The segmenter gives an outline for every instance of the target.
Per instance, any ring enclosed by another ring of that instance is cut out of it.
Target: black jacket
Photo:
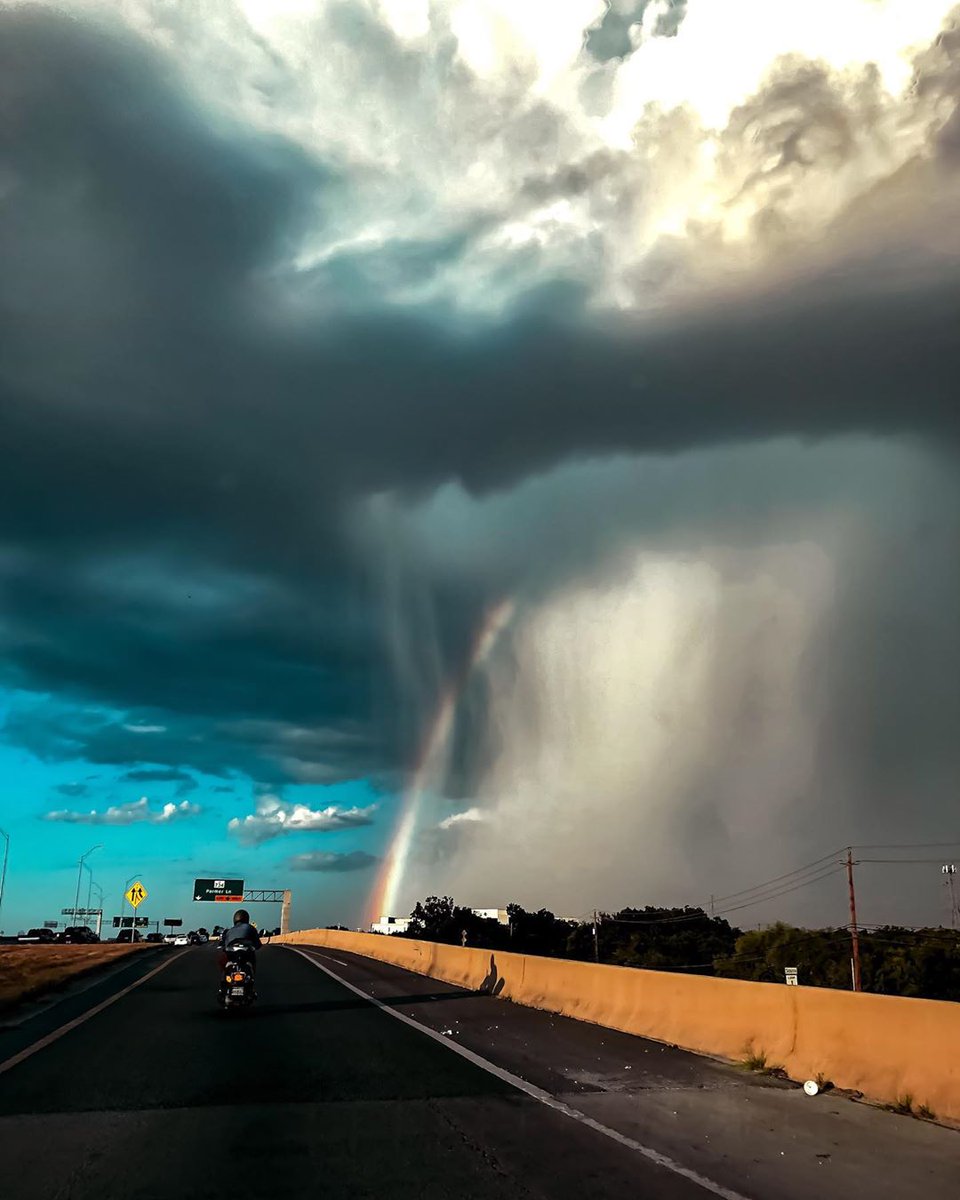
[[[253,948],[258,950],[262,948],[262,942],[256,929],[250,924],[241,922],[228,929],[221,935],[220,948],[225,951],[230,944],[242,941],[250,944]]]

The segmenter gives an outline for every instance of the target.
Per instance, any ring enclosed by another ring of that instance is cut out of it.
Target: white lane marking
[[[525,1080],[502,1068],[431,1028],[420,1023],[342,978],[309,953],[295,946],[287,946],[350,991],[407,1025],[415,1029],[484,1070],[543,1104],[621,1144],[663,1168],[686,1179],[723,1200],[747,1200],[744,1196],[725,1187],[686,1167],[667,1156],[614,1129],[604,1125]]]
[[[166,960],[155,968],[132,983],[74,1019],[45,1036],[18,1053],[0,1063],[0,1075],[6,1072],[58,1040],[72,1030],[81,1025],[150,979],[186,953],[186,948]]]

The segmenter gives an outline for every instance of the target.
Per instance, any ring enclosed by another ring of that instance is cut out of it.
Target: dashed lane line
[[[126,987],[115,993],[97,1005],[0,1063],[0,1076],[61,1038],[137,988],[155,976],[188,951],[183,949]]]

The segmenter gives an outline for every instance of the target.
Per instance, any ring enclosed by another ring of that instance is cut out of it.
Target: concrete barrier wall
[[[821,989],[692,976],[443,945],[430,942],[340,931],[312,930],[289,934],[273,941],[317,945],[359,954],[474,990],[483,990],[516,1002],[732,1060],[763,1053],[769,1066],[782,1066],[790,1077],[801,1081],[822,1075],[839,1087],[856,1090],[875,1101],[893,1103],[909,1095],[915,1106],[925,1104],[940,1117],[960,1122],[960,1004]]]

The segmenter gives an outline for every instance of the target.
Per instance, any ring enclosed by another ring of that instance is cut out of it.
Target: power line
[[[944,939],[936,937],[920,937],[913,941],[904,941],[880,936],[869,931],[866,935],[868,947],[871,941],[884,945],[892,945],[917,950],[927,946],[940,950],[960,949],[960,939]]]
[[[777,899],[803,887],[823,881],[843,869],[844,864],[836,858],[845,850],[919,849],[936,848],[960,848],[960,841],[904,844],[878,844],[839,848],[811,862],[768,880],[722,896],[712,896],[708,905],[702,905],[696,911],[661,917],[622,918],[606,913],[602,914],[603,922],[627,925],[656,925],[675,924],[701,920],[707,917],[707,909],[722,916]],[[855,863],[896,865],[929,865],[939,863],[940,858],[859,858]],[[724,904],[729,901],[738,901],[733,904]]]
[[[949,930],[944,926],[933,926],[929,925],[917,926],[904,925],[894,921],[887,921],[862,924],[861,928],[876,930],[888,929],[903,930],[911,932],[921,933],[942,931],[946,935],[955,935],[960,936],[960,931]]]
[[[844,848],[840,848],[810,863],[767,881],[732,893],[714,898],[715,903],[738,898],[757,891],[764,890],[770,886],[806,872],[815,868],[819,869],[827,862],[843,852]]]
[[[916,864],[942,864],[942,856],[938,858],[927,858],[909,859],[897,858],[893,859],[871,858],[861,858],[856,860],[857,864],[864,863],[895,864],[915,865]]]
[[[955,848],[960,847],[960,841],[954,842],[917,843],[909,844],[881,844],[854,846],[853,850],[872,850],[905,849]]]
[[[727,907],[722,912],[727,913],[739,911],[777,898],[799,889],[821,881],[843,871],[843,864],[837,864],[822,871],[822,873],[800,881],[788,887],[755,898],[738,905]]]
[[[774,889],[752,899],[722,909],[722,914],[736,912],[777,898],[799,889],[821,881],[843,870],[843,863],[837,863],[825,868],[821,867],[818,873],[808,878],[799,880],[787,886]],[[702,907],[695,911],[662,917],[632,918],[623,918],[608,914],[603,914],[603,923],[645,926],[672,924],[711,919]]]

